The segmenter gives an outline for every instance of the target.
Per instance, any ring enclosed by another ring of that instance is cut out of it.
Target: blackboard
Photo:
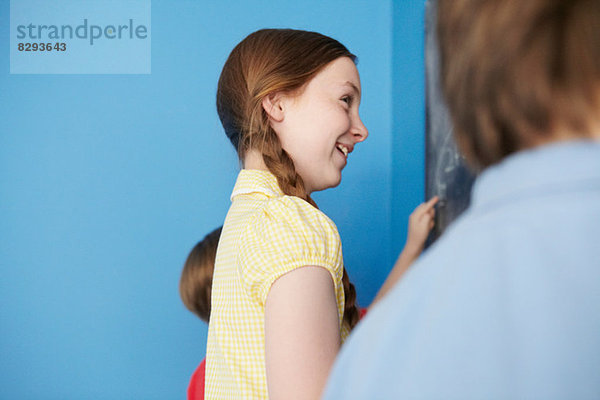
[[[457,150],[453,135],[450,119],[441,91],[439,75],[439,56],[436,35],[436,0],[427,0],[426,5],[425,34],[426,95],[426,138],[425,149],[426,180],[425,187],[427,200],[436,195],[441,199],[437,206],[435,226],[428,241],[428,245],[441,236],[450,223],[454,220],[468,207],[470,200],[470,193],[474,179],[474,174],[468,169],[464,158]]]

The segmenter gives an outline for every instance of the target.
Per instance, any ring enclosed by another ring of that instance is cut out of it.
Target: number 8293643
[[[18,43],[18,51],[49,51],[47,52],[56,51],[60,51],[64,52],[67,48],[66,43],[60,43],[55,43]]]

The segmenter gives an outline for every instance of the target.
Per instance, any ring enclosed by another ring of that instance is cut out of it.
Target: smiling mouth
[[[337,144],[336,147],[347,159],[349,151],[347,147],[341,144]]]

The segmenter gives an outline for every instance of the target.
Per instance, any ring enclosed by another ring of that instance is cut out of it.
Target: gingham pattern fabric
[[[342,324],[344,304],[344,294],[342,282],[343,266],[341,243],[336,226],[326,215],[300,198],[283,195],[274,176],[267,171],[251,170],[241,170],[231,197],[232,202],[223,227],[216,258],[213,280],[211,314],[208,334],[205,395],[207,399],[268,399],[264,350],[264,306],[268,292],[273,282],[279,277],[293,269],[307,265],[321,266],[331,273],[336,295],[342,340],[346,338],[349,332]]]

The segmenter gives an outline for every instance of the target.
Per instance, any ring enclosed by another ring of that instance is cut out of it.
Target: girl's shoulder
[[[266,229],[273,229],[292,230],[299,233],[309,234],[310,236],[322,234],[333,235],[339,239],[339,234],[335,224],[325,213],[299,197],[285,195],[269,199],[256,217],[255,224]]]
[[[297,268],[308,265],[325,267],[330,272],[336,285],[340,284],[343,272],[343,262],[341,242],[336,226],[325,214],[302,199],[292,196],[279,196],[268,200],[256,213],[255,217],[248,223],[239,240],[238,254],[239,276],[244,287],[254,301],[263,306],[271,285],[277,278]]]

